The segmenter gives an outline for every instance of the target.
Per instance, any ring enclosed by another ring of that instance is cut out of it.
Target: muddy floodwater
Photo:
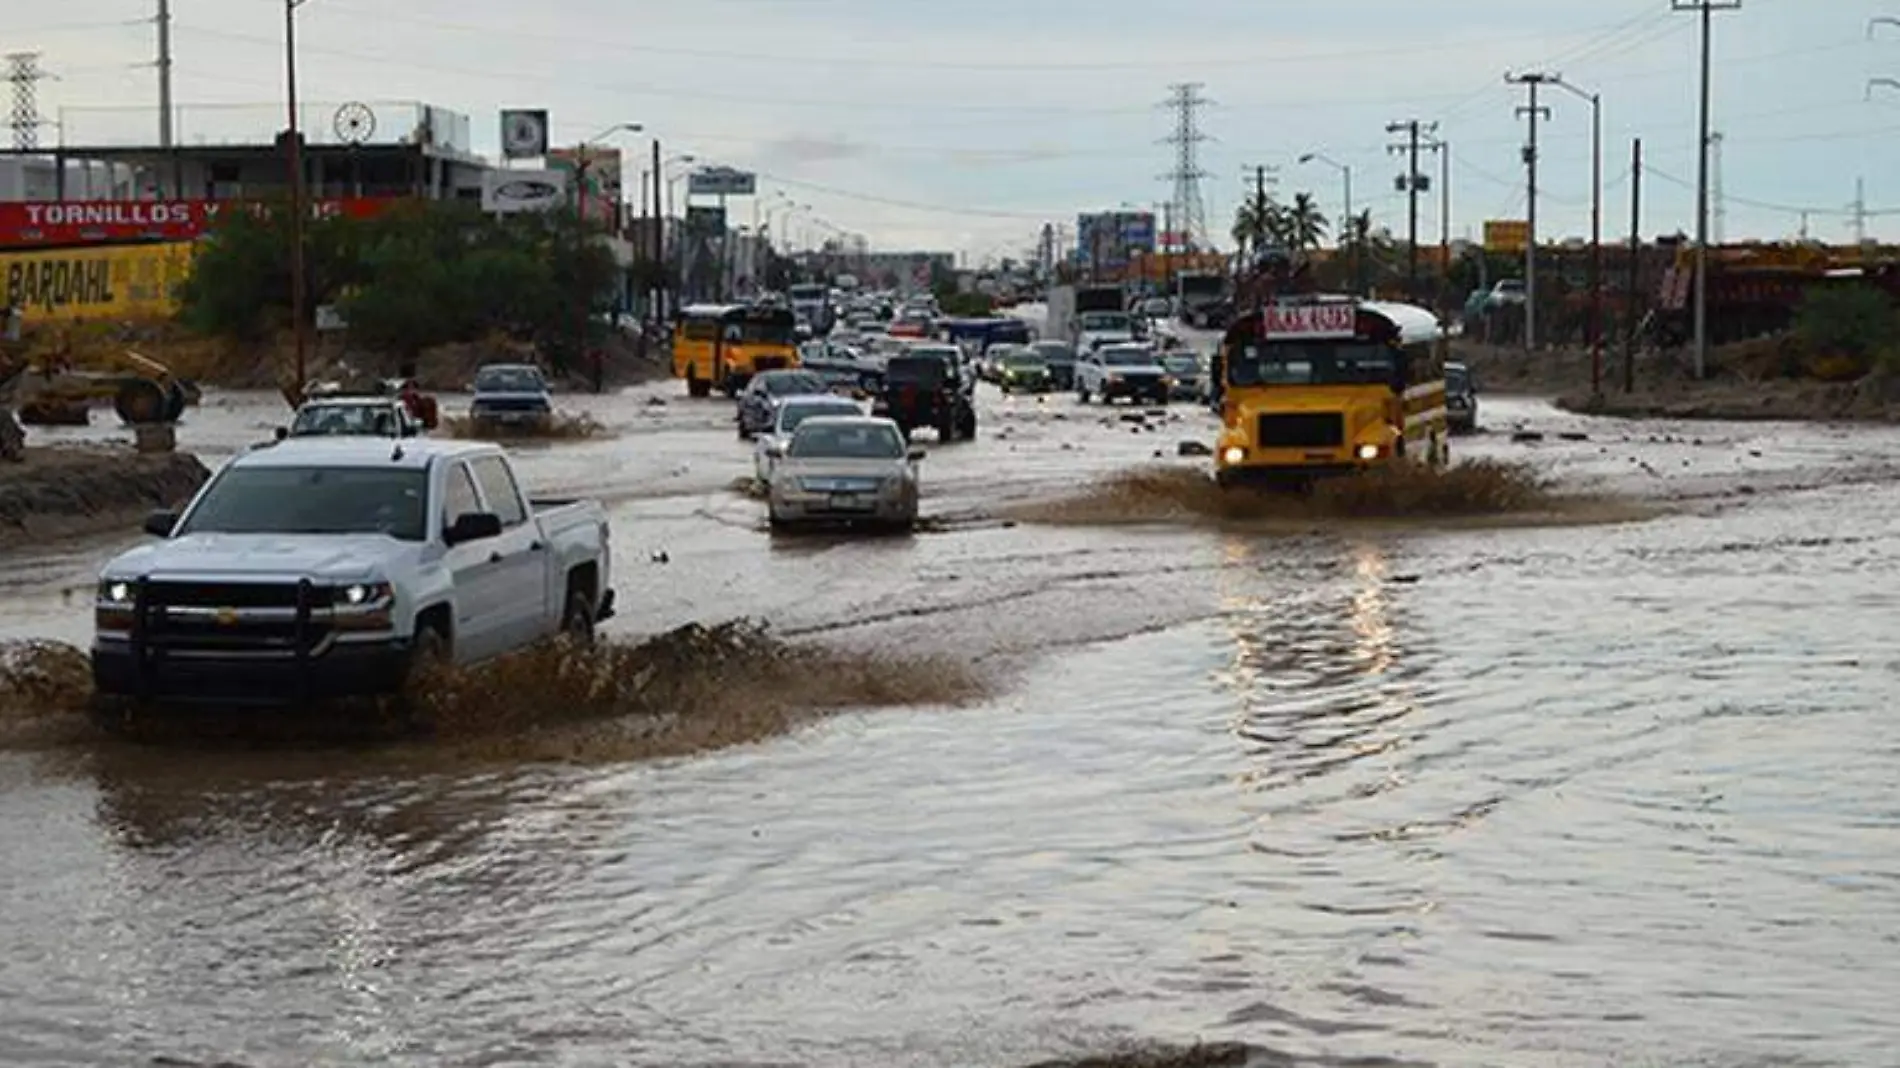
[[[926,527],[912,539],[768,536],[760,503],[731,488],[752,465],[724,402],[686,402],[671,385],[565,401],[594,415],[604,435],[520,451],[536,492],[599,494],[613,513],[621,638],[735,616],[763,617],[788,638],[953,657],[995,673],[1002,685],[974,704],[849,712],[758,743],[657,762],[577,751],[559,763],[407,746],[362,750],[67,741],[0,751],[0,1064],[482,1065],[1015,1066],[1088,1057],[1144,1044],[1243,1043],[1256,1063],[1435,1065],[1892,1065],[1900,1045],[1900,589],[1900,434],[1880,429],[1594,421],[1527,400],[1485,397],[1486,434],[1456,442],[1460,455],[1529,462],[1571,491],[1653,502],[1663,513],[1643,521],[1552,525],[1350,525],[1254,532],[1201,525],[1012,522],[1011,510],[1140,463],[1176,463],[1178,441],[1211,439],[1210,417],[1186,407],[1141,426],[1072,402],[983,394],[980,436],[924,460]],[[86,641],[93,570],[131,534],[0,560],[0,637]],[[263,396],[211,396],[180,435],[209,462],[267,434],[278,413]]]

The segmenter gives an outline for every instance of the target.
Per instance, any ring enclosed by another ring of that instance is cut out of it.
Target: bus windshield
[[[741,323],[739,342],[748,344],[793,345],[796,339],[796,325],[789,322],[784,323],[767,320],[748,320]]]
[[[1231,356],[1227,374],[1228,383],[1234,386],[1391,385],[1395,379],[1398,353],[1393,347],[1373,342],[1344,341],[1340,342],[1282,342],[1241,347]]]

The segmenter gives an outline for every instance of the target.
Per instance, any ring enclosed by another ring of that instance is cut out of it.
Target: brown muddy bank
[[[460,414],[443,415],[440,422],[440,432],[445,436],[458,439],[510,443],[541,441],[571,441],[595,439],[609,435],[608,429],[587,413],[556,412],[551,420],[542,427],[511,426]]]
[[[965,662],[928,656],[850,652],[777,639],[760,623],[736,621],[710,627],[690,625],[638,642],[603,641],[590,648],[550,642],[469,670],[436,670],[420,680],[403,715],[361,708],[341,717],[336,709],[287,710],[267,716],[193,709],[130,713],[116,709],[110,728],[97,723],[86,654],[56,641],[0,645],[0,746],[20,748],[58,747],[103,740],[109,732],[142,741],[230,741],[272,744],[381,741],[418,743],[438,753],[476,760],[608,762],[682,756],[764,740],[836,713],[857,709],[964,705],[990,694],[993,681]]]
[[[1225,528],[1309,530],[1358,523],[1379,524],[1403,521],[1409,525],[1522,525],[1623,521],[1647,514],[1635,504],[1561,493],[1528,465],[1489,460],[1461,461],[1443,469],[1404,465],[1322,480],[1300,490],[1218,486],[1204,466],[1155,465],[1112,474],[1073,496],[1032,503],[1010,510],[1008,519],[1047,525],[1096,526],[1124,524],[1182,524]]]
[[[118,529],[134,532],[141,517],[151,509],[178,506],[190,498],[211,474],[198,458],[187,453],[139,454],[126,447],[91,446],[29,449],[23,463],[0,463],[0,553],[61,537],[79,536]]]
[[[1483,392],[1549,397],[1561,408],[1582,414],[1632,418],[1701,419],[1719,421],[1772,421],[1900,423],[1900,381],[1875,375],[1848,381],[1828,381],[1797,373],[1800,356],[1786,354],[1786,340],[1771,338],[1712,349],[1702,379],[1693,378],[1687,352],[1637,352],[1626,392],[1624,356],[1614,345],[1603,352],[1600,381],[1593,378],[1593,355],[1588,349],[1560,348],[1529,354],[1520,348],[1461,341],[1454,343],[1454,354],[1471,368]]]

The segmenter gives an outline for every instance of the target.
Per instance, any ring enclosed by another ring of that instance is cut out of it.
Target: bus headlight
[[[1222,454],[1223,463],[1234,465],[1242,463],[1246,457],[1246,450],[1238,446],[1229,446]]]
[[[1368,461],[1378,458],[1381,451],[1379,446],[1372,444],[1365,444],[1358,447],[1357,453],[1359,460]]]

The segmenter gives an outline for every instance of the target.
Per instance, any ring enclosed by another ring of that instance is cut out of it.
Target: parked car
[[[1046,393],[1052,388],[1047,366],[1042,357],[1027,347],[1004,355],[999,361],[996,379],[1001,390],[1006,394],[1018,392],[1037,393]]]
[[[510,429],[544,430],[552,423],[553,413],[551,390],[540,369],[532,364],[490,364],[479,368],[472,385],[473,396],[470,407],[470,417],[478,426],[487,425]]]
[[[855,416],[864,414],[863,408],[854,401],[834,395],[802,395],[785,398],[777,407],[774,424],[755,438],[755,477],[762,484],[768,483],[775,456],[782,453],[796,427],[807,419],[820,416]]]
[[[1053,388],[1057,390],[1074,389],[1074,370],[1076,359],[1074,347],[1066,342],[1058,340],[1043,340],[1032,343],[1030,349],[1042,357]]]
[[[891,419],[861,416],[819,416],[801,422],[784,447],[775,447],[775,462],[768,488],[769,523],[776,531],[797,524],[824,522],[872,523],[906,529],[913,527],[919,512],[917,464],[923,457],[922,451],[908,447],[901,428]]]
[[[1085,404],[1097,396],[1107,403],[1119,399],[1166,404],[1174,383],[1153,350],[1141,345],[1120,344],[1103,346],[1082,356],[1075,368],[1075,385],[1078,401]]]
[[[887,362],[882,390],[873,406],[873,414],[893,419],[906,441],[918,427],[934,427],[941,442],[974,438],[977,427],[972,381],[956,349],[945,346],[914,346],[910,351]]]
[[[1203,403],[1209,399],[1209,385],[1208,372],[1200,357],[1191,352],[1179,351],[1161,356],[1162,367],[1172,380],[1169,399]]]
[[[777,403],[790,396],[830,394],[833,386],[821,375],[808,369],[788,370],[767,370],[753,376],[740,396],[737,413],[739,437],[749,439],[770,427],[775,419]]]
[[[1474,378],[1467,365],[1461,362],[1446,362],[1445,368],[1447,426],[1451,433],[1473,433],[1478,428],[1478,389]]]
[[[156,540],[112,558],[98,575],[91,665],[95,688],[103,696],[153,702],[281,704],[331,698],[399,693],[426,662],[476,663],[560,633],[591,641],[596,623],[614,614],[607,519],[597,501],[528,499],[506,454],[493,445],[422,438],[397,442],[345,437],[292,440],[241,453],[224,465],[181,512],[153,512],[143,528]]]
[[[388,438],[407,438],[424,435],[426,429],[407,404],[397,397],[367,396],[329,396],[310,399],[298,407],[289,426],[278,429],[277,439],[336,436],[366,436]]]

